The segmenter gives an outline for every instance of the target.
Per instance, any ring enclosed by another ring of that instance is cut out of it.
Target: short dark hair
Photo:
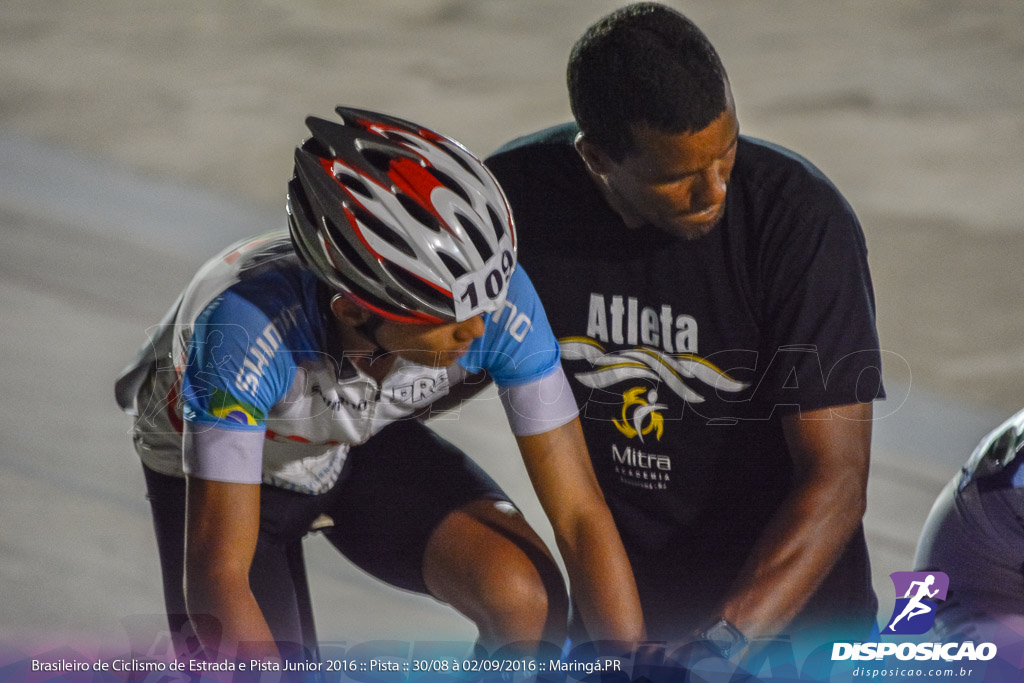
[[[694,132],[704,129],[726,109],[727,76],[717,53],[707,38],[691,20],[671,8],[652,2],[639,2],[616,10],[592,25],[574,45],[568,62],[567,77],[571,108],[577,122],[586,137],[617,162],[629,154],[633,142],[632,127],[641,123],[669,133]]]

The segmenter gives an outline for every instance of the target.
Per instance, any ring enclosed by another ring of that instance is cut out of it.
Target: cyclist
[[[941,638],[993,642],[1002,647],[1024,640],[1024,494],[1024,413],[1023,409],[983,438],[963,467],[937,497],[919,538],[915,562],[916,571],[942,571],[949,576],[949,589],[946,600],[939,602],[936,613],[936,633]]]
[[[553,527],[583,617],[597,637],[630,640],[642,635],[639,602],[624,550],[589,463],[573,398],[559,364],[559,349],[529,279],[516,265],[516,232],[502,191],[480,161],[455,141],[407,121],[368,111],[338,107],[341,122],[308,117],[311,136],[298,147],[287,202],[289,231],[241,242],[205,264],[182,294],[152,342],[117,382],[121,407],[139,416],[132,433],[145,473],[162,565],[165,599],[173,633],[196,633],[206,651],[285,657],[274,642],[316,647],[300,541],[316,520],[331,519],[323,534],[352,562],[391,585],[432,595],[476,622],[482,644],[490,648],[513,642],[562,642],[568,605],[564,585],[550,554],[501,489],[464,454],[415,419],[458,384],[485,371],[497,385],[531,481]]]

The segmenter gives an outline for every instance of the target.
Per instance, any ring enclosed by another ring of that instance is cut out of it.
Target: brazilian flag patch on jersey
[[[240,401],[235,397],[220,389],[214,389],[210,401],[210,413],[214,416],[227,422],[241,425],[256,426],[264,422],[266,418],[265,413],[249,403]]]

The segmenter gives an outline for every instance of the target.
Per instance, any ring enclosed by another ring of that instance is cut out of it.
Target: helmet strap
[[[384,322],[384,319],[369,312],[367,318],[361,323],[350,327],[352,330],[372,344],[374,348],[370,351],[369,360],[371,363],[386,355],[388,351],[384,349],[377,339],[377,334],[379,329]],[[329,299],[328,308],[333,308],[333,300],[344,297],[344,294],[335,294]]]
[[[371,353],[370,359],[371,363],[381,357],[388,353],[381,345],[377,338],[377,333],[384,320],[380,317],[371,313],[365,322],[353,327],[356,332],[371,342],[376,347]]]

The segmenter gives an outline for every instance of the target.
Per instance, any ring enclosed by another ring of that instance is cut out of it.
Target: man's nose
[[[728,175],[722,167],[716,163],[707,169],[701,174],[697,197],[698,203],[703,207],[719,206],[725,200],[728,181]]]

